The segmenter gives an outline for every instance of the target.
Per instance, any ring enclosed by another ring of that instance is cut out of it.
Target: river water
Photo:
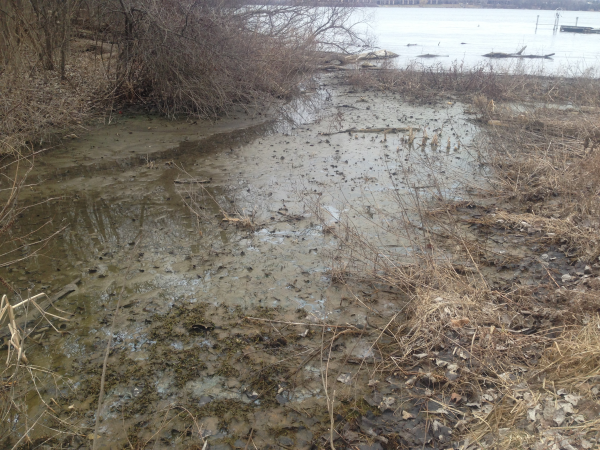
[[[550,73],[564,72],[577,74],[588,68],[600,66],[600,35],[553,32],[556,11],[491,9],[437,8],[380,7],[366,12],[371,18],[370,31],[377,39],[377,46],[400,54],[398,62],[401,66],[414,61],[429,64],[441,63],[447,67],[456,60],[470,66],[489,60],[481,55],[491,52],[515,52],[527,44],[526,54],[555,54],[552,59],[528,60],[536,67]],[[576,25],[600,28],[600,12],[562,11],[558,25]],[[434,59],[418,58],[424,54],[445,55]],[[536,31],[536,22],[539,15],[539,23]]]

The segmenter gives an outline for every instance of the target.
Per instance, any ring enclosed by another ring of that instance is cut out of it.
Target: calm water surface
[[[405,64],[411,61],[419,61],[427,64],[438,63],[448,65],[457,60],[473,65],[488,59],[481,56],[490,52],[515,52],[527,44],[526,54],[556,54],[552,60],[533,60],[537,66],[554,73],[568,68],[577,72],[592,67],[600,68],[600,34],[589,35],[570,33],[553,32],[555,11],[486,9],[434,8],[379,7],[366,12],[371,15],[371,31],[377,38],[377,46],[400,54],[399,63]],[[579,17],[578,25],[600,28],[600,12],[563,11],[558,25],[574,25]],[[418,58],[422,54],[448,55],[432,59]],[[539,14],[539,24],[536,32],[536,21]]]

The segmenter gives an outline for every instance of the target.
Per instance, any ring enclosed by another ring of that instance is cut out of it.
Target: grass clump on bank
[[[454,61],[449,68],[441,64],[426,65],[416,62],[411,62],[405,67],[398,68],[392,63],[384,63],[380,70],[369,70],[353,71],[348,78],[348,83],[359,88],[365,88],[397,93],[414,102],[430,102],[435,100],[474,98],[478,96],[484,96],[496,102],[500,101],[564,103],[571,103],[582,106],[594,106],[600,104],[600,79],[593,69],[574,74],[567,70],[561,74],[550,74],[522,62],[506,67],[490,62],[483,62],[471,67],[459,61]]]
[[[599,83],[597,79],[540,79],[515,75],[496,75],[477,69],[466,73],[415,70],[360,72],[349,77],[350,84],[365,86],[363,77],[377,81],[376,87],[426,101],[448,95],[470,104],[476,122],[485,128],[471,154],[479,167],[479,182],[451,188],[424,156],[419,176],[428,171],[426,189],[409,182],[416,176],[408,166],[403,173],[410,195],[391,195],[395,206],[385,208],[372,202],[367,209],[382,219],[364,216],[364,205],[347,205],[347,212],[332,231],[340,245],[331,258],[332,277],[350,287],[359,280],[397,294],[396,314],[386,315],[368,308],[372,345],[380,359],[369,371],[369,379],[385,379],[410,391],[405,404],[414,404],[423,418],[425,437],[421,444],[444,448],[452,441],[459,448],[540,449],[556,444],[563,448],[593,448],[600,439],[597,430],[600,403],[598,302],[600,298],[598,228],[600,224],[600,206],[598,180],[600,103],[591,87]],[[351,216],[363,217],[377,228],[377,241],[357,231]],[[376,434],[397,445],[411,445],[407,436],[397,435],[382,425]],[[402,255],[379,243],[402,242],[411,252]],[[338,425],[337,429],[365,430],[359,419]],[[405,406],[393,409],[397,422],[410,419]],[[525,91],[536,104],[514,103]],[[406,139],[396,151],[405,151]]]

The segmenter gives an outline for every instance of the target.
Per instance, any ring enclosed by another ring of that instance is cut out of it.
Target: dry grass
[[[449,69],[440,64],[426,65],[414,62],[404,67],[396,67],[393,62],[384,63],[381,70],[355,70],[348,78],[348,82],[355,87],[396,92],[413,101],[426,102],[464,97],[471,98],[481,95],[497,101],[571,102],[580,105],[600,105],[600,80],[595,73],[589,71],[575,74],[567,72],[563,75],[550,75],[541,70],[521,62],[505,68],[495,63],[484,62],[472,67],[456,60]]]
[[[502,103],[481,95],[474,97],[473,108],[480,123],[488,129],[478,144],[477,158],[487,179],[468,201],[457,203],[431,166],[428,180],[433,185],[429,192],[412,190],[408,197],[396,196],[395,207],[386,209],[364,200],[381,220],[375,221],[364,213],[364,205],[345,205],[348,211],[331,231],[341,245],[331,256],[332,279],[351,287],[358,280],[398,292],[398,312],[392,317],[383,317],[366,305],[378,329],[372,332],[373,345],[384,358],[369,377],[404,374],[407,386],[427,387],[435,398],[459,398],[446,404],[461,411],[459,420],[446,417],[443,424],[456,428],[453,437],[465,448],[519,449],[524,448],[584,448],[598,437],[598,400],[600,324],[596,306],[600,298],[600,283],[588,273],[597,268],[600,247],[597,235],[600,224],[600,170],[600,153],[596,147],[600,113],[596,108],[564,107],[556,103],[534,107]],[[523,274],[530,282],[521,284],[520,279],[505,280],[491,268],[523,262],[527,257],[535,259],[530,268],[543,274],[537,278]],[[439,74],[398,72],[389,77],[416,77],[422,82],[436,80],[429,88],[453,79]],[[489,243],[488,236],[519,237],[520,241],[499,254]],[[368,222],[377,230],[377,242],[359,231],[352,216]],[[510,98],[517,93],[499,84],[503,78],[490,78],[480,86],[479,93],[486,92],[491,82],[504,89],[502,98]],[[329,224],[327,213],[316,200],[308,205],[323,224]],[[554,92],[566,92],[578,85],[578,80],[556,81]],[[402,242],[410,251],[401,254],[381,246],[382,242]],[[464,88],[460,79],[455,86],[444,85],[442,93],[461,93]],[[546,252],[565,256],[562,266],[551,265]],[[575,267],[587,265],[588,275],[575,275]],[[437,354],[451,356],[453,361],[438,363]],[[595,91],[583,102],[596,104]],[[464,204],[476,207],[478,214],[470,214]],[[403,92],[401,84],[384,87]],[[547,95],[542,89],[535,94],[540,100]],[[566,279],[561,279],[561,271],[573,274]],[[421,372],[410,368],[425,367]],[[404,173],[407,179],[416,174]]]
[[[65,139],[70,139],[87,132],[85,125],[92,113],[96,112],[101,94],[107,90],[108,82],[103,69],[92,52],[84,51],[89,46],[94,46],[92,42],[79,41],[74,46],[73,52],[66,69],[66,79],[61,79],[60,72],[53,70],[40,70],[32,60],[30,65],[20,66],[17,71],[0,71],[0,90],[3,94],[0,98],[0,154],[17,154],[23,152],[28,153],[47,145]]]

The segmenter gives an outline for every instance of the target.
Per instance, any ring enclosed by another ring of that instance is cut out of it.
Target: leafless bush
[[[332,6],[318,9],[310,6],[248,5],[236,0],[217,0],[212,2],[135,0],[45,2],[12,0],[0,12],[0,90],[0,153],[9,153],[37,145],[51,136],[70,134],[95,112],[114,109],[117,105],[132,104],[173,117],[180,114],[214,119],[230,110],[235,105],[241,105],[254,112],[264,110],[291,98],[298,91],[300,82],[310,76],[324,50],[344,51],[365,42],[355,27],[360,20],[355,9]]]
[[[28,1],[18,0],[4,1],[0,12],[0,73],[10,69],[16,72],[23,66],[39,65],[46,70],[58,69],[62,79],[66,76],[65,69],[71,34],[71,25],[74,18],[78,15],[82,0],[69,0],[65,1],[49,0],[36,0]]]
[[[345,49],[360,42],[360,37],[353,29],[354,19],[351,9],[337,7],[315,8],[308,6],[273,6],[247,5],[241,2],[227,0],[208,2],[158,2],[147,0],[127,0],[103,5],[103,13],[96,17],[96,29],[101,31],[101,38],[116,44],[118,55],[113,91],[123,100],[153,102],[167,115],[188,114],[213,118],[226,111],[234,104],[263,107],[275,99],[288,99],[296,91],[300,78],[315,67],[315,50],[335,47]]]

